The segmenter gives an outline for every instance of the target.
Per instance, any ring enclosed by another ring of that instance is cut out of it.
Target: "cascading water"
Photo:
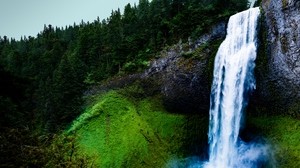
[[[248,0],[248,1],[250,8],[254,8],[253,7],[257,0]]]
[[[228,25],[226,38],[220,46],[215,59],[214,76],[211,94],[210,114],[209,137],[209,161],[202,166],[208,168],[225,168],[258,167],[258,159],[266,153],[266,148],[251,145],[247,145],[240,140],[239,137],[240,126],[244,108],[247,103],[248,92],[255,88],[255,81],[253,73],[255,65],[257,43],[256,36],[257,23],[260,12],[259,8],[257,7],[239,13],[230,17]]]
[[[209,161],[204,161],[192,158],[187,158],[185,165],[190,168],[257,168],[265,166],[270,167],[274,167],[274,160],[272,154],[268,145],[255,142],[243,142],[239,136],[241,121],[243,117],[243,112],[248,102],[249,93],[255,88],[255,84],[254,71],[257,46],[257,27],[260,11],[258,7],[256,8],[251,8],[245,11],[236,14],[230,17],[227,30],[227,36],[219,48],[215,59],[214,68],[214,76],[210,99],[209,136]],[[175,159],[168,167],[182,167]],[[256,1],[254,0],[252,4]]]

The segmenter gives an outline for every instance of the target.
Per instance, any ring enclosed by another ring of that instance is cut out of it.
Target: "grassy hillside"
[[[68,131],[71,134],[76,135],[76,145],[78,145],[78,152],[88,156],[92,159],[92,163],[97,167],[164,167],[173,156],[180,156],[183,139],[185,133],[184,126],[186,120],[185,116],[177,114],[170,114],[165,110],[159,100],[159,97],[147,98],[135,100],[126,97],[119,91],[111,91],[103,95],[99,96],[73,124]]]
[[[179,159],[175,162],[184,165],[186,160],[182,159],[194,154],[199,155],[206,151],[204,147],[207,140],[207,118],[204,116],[193,116],[171,113],[166,111],[159,96],[143,97],[143,91],[139,88],[135,86],[118,90],[112,90],[106,93],[95,96],[89,98],[90,102],[84,113],[74,122],[67,132],[68,135],[75,136],[76,155],[81,155],[82,158],[89,158],[88,164],[92,167],[164,167],[173,164],[169,162]],[[273,146],[276,163],[279,167],[299,167],[300,163],[300,147],[299,143],[300,135],[300,121],[289,117],[281,116],[261,116],[257,117],[249,117],[247,127],[253,134],[262,136]],[[193,150],[198,151],[193,153]]]
[[[268,140],[272,145],[274,149],[275,158],[277,163],[275,164],[279,167],[286,168],[299,168],[300,166],[300,120],[285,116],[261,116],[257,117],[251,117],[249,120],[248,126],[258,134],[260,134]]]

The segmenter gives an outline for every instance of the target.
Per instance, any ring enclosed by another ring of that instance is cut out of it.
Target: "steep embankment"
[[[142,89],[135,85],[134,86],[116,91],[110,91],[94,98],[86,110],[73,124],[68,131],[69,134],[76,135],[76,140],[77,152],[90,158],[89,163],[93,163],[95,167],[163,167],[173,158],[178,157],[182,157],[189,142],[186,143],[185,137],[190,136],[187,130],[190,129],[189,117],[180,114],[168,113],[163,106],[161,102],[161,98],[156,96],[152,97],[141,97]],[[198,136],[204,137],[206,134],[206,126],[202,126],[202,132],[199,132],[194,139]]]
[[[113,91],[106,94],[96,101],[74,124],[70,129],[71,133],[75,131],[78,136],[77,140],[80,152],[90,156],[95,161],[95,165],[101,167],[142,167],[161,166],[170,158],[169,153],[174,153],[179,150],[180,144],[180,138],[179,134],[182,134],[183,129],[177,129],[182,127],[184,116],[170,116],[158,105],[155,106],[146,100],[140,102],[136,105],[131,101],[116,92]],[[171,141],[169,138],[173,136],[176,141]],[[154,115],[157,117],[152,117]]]

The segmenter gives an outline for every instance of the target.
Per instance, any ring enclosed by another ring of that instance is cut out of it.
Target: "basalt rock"
[[[154,61],[151,67],[145,74],[144,78],[151,78],[155,80],[159,83],[160,91],[163,96],[163,100],[166,107],[172,111],[183,112],[194,112],[208,109],[209,101],[209,95],[210,89],[209,83],[205,75],[204,71],[207,65],[207,61],[196,61],[188,59],[183,58],[178,50],[171,50],[167,52],[165,57]]]
[[[157,81],[160,91],[163,96],[165,106],[172,111],[188,113],[208,112],[210,98],[210,90],[212,78],[212,65],[217,47],[212,47],[214,42],[224,38],[226,34],[226,26],[225,22],[222,22],[212,27],[210,32],[200,37],[195,43],[190,43],[186,48],[180,43],[175,47],[162,53],[163,57],[153,61],[149,69],[144,73],[143,78],[146,79],[153,79]],[[198,58],[187,58],[183,55],[189,55],[193,55]]]
[[[257,83],[257,91],[256,93],[257,103],[264,104],[269,109],[274,112],[286,112],[291,113],[294,115],[299,115],[300,107],[299,103],[300,103],[300,0],[266,0],[262,2],[262,7],[264,14],[262,22],[262,27],[263,34],[261,37],[261,41],[266,44],[261,47],[262,52],[258,55],[258,64]],[[299,108],[295,107],[299,105]]]

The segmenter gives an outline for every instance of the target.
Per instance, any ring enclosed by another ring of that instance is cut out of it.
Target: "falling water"
[[[227,36],[219,48],[215,59],[214,68],[214,76],[210,99],[209,136],[209,160],[205,161],[193,157],[187,158],[182,162],[175,159],[168,163],[167,167],[177,168],[181,167],[196,168],[248,168],[275,167],[275,161],[271,149],[267,144],[260,142],[243,142],[239,136],[241,121],[243,117],[243,112],[248,102],[249,93],[255,88],[255,84],[254,71],[257,46],[257,27],[260,11],[258,7],[256,8],[251,8],[245,11],[236,14],[230,17],[227,30]]]
[[[255,3],[256,3],[257,0],[248,0],[248,1],[250,8],[253,8]]]
[[[241,121],[244,109],[247,103],[248,93],[255,88],[255,81],[253,73],[255,65],[257,43],[256,40],[256,35],[257,23],[260,12],[259,8],[253,8],[239,13],[230,17],[228,25],[226,38],[220,46],[215,59],[214,76],[211,94],[210,114],[209,137],[209,160],[203,167],[212,168],[256,167],[255,165],[260,155],[264,155],[265,151],[263,148],[248,146],[239,139],[239,134]]]

